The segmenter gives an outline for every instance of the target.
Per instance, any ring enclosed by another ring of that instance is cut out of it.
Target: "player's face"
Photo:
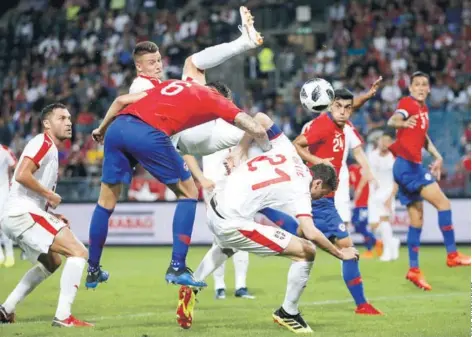
[[[422,76],[418,76],[418,77],[413,78],[412,82],[409,87],[410,94],[417,100],[421,102],[425,101],[430,91],[430,87],[429,80],[427,77]]]
[[[353,102],[350,98],[349,100],[343,99],[338,99],[333,102],[333,103],[331,107],[331,113],[336,124],[343,126],[349,119],[351,115],[352,111],[352,104]]]
[[[50,114],[48,119],[44,123],[46,128],[50,130],[51,134],[55,137],[60,140],[70,139],[72,135],[72,127],[71,116],[67,109],[57,108]]]
[[[162,66],[162,62],[160,52],[150,53],[142,55],[136,59],[136,67],[138,72],[146,76],[155,77],[153,78],[161,79],[163,75]]]
[[[315,200],[319,199],[332,192],[331,189],[324,187],[323,181],[320,179],[314,179],[312,182],[310,191],[312,199]]]
[[[391,145],[393,141],[391,137],[389,136],[384,136],[386,135],[382,136],[381,136],[378,141],[378,147],[381,152],[385,152],[388,151],[389,146]]]

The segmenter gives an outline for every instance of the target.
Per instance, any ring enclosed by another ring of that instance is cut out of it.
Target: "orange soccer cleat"
[[[80,320],[71,315],[69,317],[63,320],[60,320],[56,318],[54,318],[52,322],[52,326],[59,327],[93,327],[94,325],[90,323],[83,321]]]
[[[184,329],[188,329],[191,327],[193,319],[193,314],[196,298],[194,291],[190,287],[186,286],[181,286],[179,290],[179,298],[178,305],[176,313],[177,319],[177,323]]]
[[[453,252],[455,253],[449,253],[447,256],[447,260],[446,262],[448,267],[468,266],[472,265],[471,264],[471,259],[470,257],[458,252]]]
[[[406,279],[410,281],[419,288],[422,289],[426,291],[431,291],[432,289],[431,285],[428,284],[423,275],[419,269],[420,268],[410,268],[406,276]]]
[[[355,311],[356,314],[369,315],[380,315],[384,314],[382,312],[378,310],[369,303],[363,303],[358,306]]]
[[[383,242],[380,240],[378,238],[375,244],[375,250],[378,257],[382,256],[383,252]]]
[[[360,257],[363,259],[370,259],[374,258],[374,254],[372,250],[368,250],[363,253],[362,253]]]

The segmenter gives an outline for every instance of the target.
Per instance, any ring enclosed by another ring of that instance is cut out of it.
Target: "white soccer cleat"
[[[254,18],[248,8],[244,6],[240,6],[240,12],[242,25],[238,26],[238,27],[242,34],[246,37],[251,48],[255,48],[263,44],[263,38],[259,32],[255,29],[254,24]]]

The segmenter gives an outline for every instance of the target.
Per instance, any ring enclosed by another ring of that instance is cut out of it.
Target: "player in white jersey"
[[[216,245],[212,246],[195,273],[195,279],[204,279],[236,251],[241,250],[264,256],[280,255],[291,258],[293,262],[289,270],[286,296],[282,306],[274,312],[273,317],[276,322],[292,331],[300,333],[312,331],[301,316],[298,307],[299,299],[308,280],[315,256],[315,247],[312,242],[340,259],[357,259],[357,251],[353,248],[339,250],[323,235],[314,226],[311,214],[311,199],[319,198],[335,189],[337,184],[336,173],[332,167],[322,164],[314,166],[311,171],[303,163],[289,140],[280,131],[272,140],[272,150],[243,162],[231,172],[221,185],[217,184],[208,209],[209,227],[215,236]],[[300,221],[299,231],[303,239],[277,227],[265,226],[253,221],[257,212],[267,207],[283,210]],[[193,315],[177,310],[178,324],[184,328],[190,328]],[[179,297],[194,297],[194,291],[188,287],[180,287]]]
[[[8,147],[4,145],[0,145],[0,267],[3,263],[3,265],[8,268],[13,266],[15,262],[14,257],[13,242],[8,237],[1,229],[1,221],[2,215],[4,211],[4,207],[9,193],[10,181],[10,175],[16,164],[17,160],[14,154]],[[1,247],[2,242],[5,250],[5,255]]]
[[[398,259],[399,254],[400,240],[393,236],[392,227],[390,222],[395,210],[395,198],[398,187],[394,181],[393,172],[393,167],[395,159],[389,148],[393,141],[391,136],[385,132],[378,140],[377,148],[369,153],[368,159],[373,172],[378,182],[378,186],[369,185],[368,216],[368,221],[372,229],[377,227],[377,232],[379,233],[384,245],[383,253],[380,257],[380,261],[389,261]]]
[[[14,177],[2,221],[3,230],[25,253],[27,259],[35,265],[23,277],[17,286],[0,307],[0,323],[13,323],[15,319],[15,311],[17,304],[25,298],[31,291],[61,266],[61,255],[67,257],[60,282],[60,293],[56,313],[51,325],[61,327],[85,327],[94,325],[76,319],[71,313],[71,307],[77,293],[87,256],[87,251],[85,247],[75,236],[70,229],[68,220],[63,215],[47,212],[48,208],[56,208],[61,201],[61,197],[54,192],[57,183],[59,163],[57,145],[61,144],[72,135],[71,115],[63,104],[55,103],[45,107],[41,113],[41,120],[45,131],[28,142],[20,158],[14,173]]]

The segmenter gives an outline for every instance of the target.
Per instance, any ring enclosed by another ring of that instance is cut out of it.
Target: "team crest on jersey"
[[[340,223],[338,227],[340,231],[344,232],[346,231],[346,227],[344,223]]]

